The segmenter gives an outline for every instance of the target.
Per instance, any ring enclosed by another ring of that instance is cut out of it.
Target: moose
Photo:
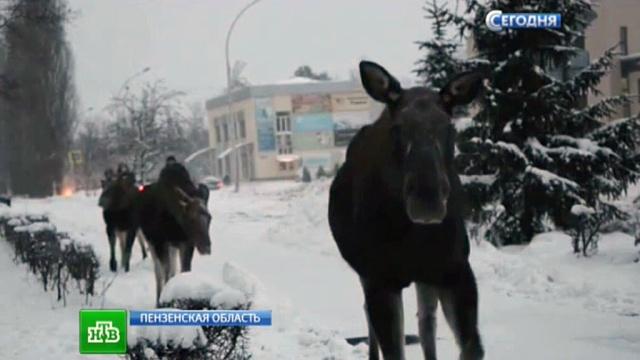
[[[471,72],[459,74],[438,92],[424,87],[402,88],[399,82],[380,65],[363,60],[359,66],[363,87],[372,98],[385,104],[385,109],[375,122],[360,129],[349,145],[345,162],[338,172],[330,188],[328,216],[333,237],[342,256],[358,275],[364,292],[365,310],[369,332],[369,359],[379,359],[379,347],[385,360],[404,360],[404,342],[402,290],[414,282],[417,291],[419,337],[425,359],[436,359],[435,332],[435,313],[439,302],[461,350],[460,360],[483,359],[484,353],[477,325],[478,293],[474,275],[468,260],[470,248],[463,217],[464,213],[463,189],[453,164],[455,132],[451,119],[453,107],[470,103],[482,87],[482,75]]]
[[[195,247],[201,255],[211,254],[211,245],[209,230],[211,216],[207,208],[209,193],[208,188],[204,184],[194,185],[186,168],[172,157],[169,157],[156,182],[145,187],[137,198],[135,206],[135,217],[136,225],[139,229],[139,236],[143,237],[148,245],[153,259],[156,282],[156,306],[160,306],[160,296],[163,288],[167,281],[176,274],[177,267],[177,258],[179,254],[181,272],[191,271],[191,263]]]
[[[133,217],[134,204],[137,191],[135,184],[135,177],[133,173],[129,171],[125,164],[119,164],[117,176],[109,168],[105,173],[105,178],[102,182],[102,192],[99,199],[99,206],[103,208],[103,218],[106,225],[106,230],[110,248],[110,269],[113,273],[117,271],[117,261],[115,257],[115,244],[117,238],[120,245],[121,253],[121,261],[125,272],[129,272],[130,264],[131,246],[127,245],[135,241],[137,229]],[[141,238],[139,238],[143,259],[147,257],[146,250]]]

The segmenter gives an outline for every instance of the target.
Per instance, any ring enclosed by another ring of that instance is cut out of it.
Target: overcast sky
[[[201,101],[220,93],[225,84],[224,55],[224,37],[232,19],[248,0],[69,0],[71,7],[78,13],[68,28],[68,37],[74,52],[76,63],[76,80],[83,108],[101,109],[129,76],[148,66],[152,69],[141,80],[165,79],[170,87],[188,92],[191,99]],[[409,77],[419,53],[414,41],[429,37],[431,32],[422,10],[423,0],[262,0],[242,17],[233,34],[230,53],[232,61],[239,59],[248,63],[243,74],[253,84],[267,83],[289,78],[297,66],[308,63],[315,71],[328,71],[331,76],[347,80],[350,69],[356,69],[359,58],[367,58],[379,62],[399,77]]]

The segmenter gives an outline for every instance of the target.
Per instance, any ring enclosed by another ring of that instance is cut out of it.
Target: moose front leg
[[[120,244],[123,246],[122,251],[122,256],[121,261],[122,261],[125,272],[128,272],[130,268],[130,261],[133,245],[135,241],[136,235],[136,230],[128,230],[121,235],[125,238],[124,242]]]
[[[183,244],[180,248],[180,253],[181,272],[187,272],[191,271],[191,265],[194,252],[194,247],[193,245],[189,245]]]
[[[400,289],[394,289],[362,279],[362,283],[364,291],[366,312],[370,323],[385,360],[404,360],[404,329],[402,295]]]
[[[438,291],[436,287],[422,282],[416,282],[415,284],[417,297],[418,317],[418,327],[421,344],[425,360],[436,360],[436,313],[438,301]]]
[[[439,290],[439,296],[445,317],[454,334],[461,351],[460,360],[481,360],[485,356],[477,326],[478,316],[478,293],[475,279],[470,265],[466,263],[453,278],[453,283]]]

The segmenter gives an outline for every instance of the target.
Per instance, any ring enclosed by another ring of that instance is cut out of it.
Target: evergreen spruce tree
[[[468,197],[476,211],[490,203],[500,203],[502,211],[487,233],[490,241],[499,244],[524,243],[530,241],[535,233],[545,230],[545,219],[552,219],[556,226],[567,228],[579,226],[572,220],[571,209],[575,204],[593,209],[600,218],[616,218],[622,215],[608,200],[621,196],[630,183],[637,181],[640,167],[636,153],[640,127],[638,116],[606,123],[618,107],[628,100],[624,97],[604,98],[591,105],[586,104],[587,94],[598,94],[596,86],[611,66],[615,55],[613,48],[573,76],[557,76],[581,50],[577,45],[581,42],[585,30],[596,14],[589,0],[526,0],[514,1],[492,0],[468,0],[465,18],[450,14],[462,34],[471,35],[478,57],[464,65],[487,73],[487,79],[480,109],[469,126],[459,134],[457,164],[464,177]],[[562,28],[550,30],[507,30],[493,32],[487,28],[484,21],[487,12],[494,9],[511,12],[563,13]]]
[[[430,0],[423,8],[426,13],[425,19],[431,20],[432,38],[423,42],[418,42],[419,50],[426,50],[426,55],[416,63],[417,68],[414,72],[424,81],[425,85],[436,90],[441,89],[447,82],[450,77],[461,69],[461,63],[454,57],[457,51],[460,43],[447,36],[447,27],[453,26],[453,19],[446,7],[446,2],[439,4],[439,0]]]

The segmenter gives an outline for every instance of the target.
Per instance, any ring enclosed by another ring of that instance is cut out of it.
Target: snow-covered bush
[[[87,297],[94,294],[95,285],[99,272],[99,262],[91,246],[78,244],[66,235],[57,231],[54,225],[50,224],[47,217],[39,215],[20,216],[9,214],[0,214],[0,229],[3,235],[15,249],[14,261],[24,263],[28,266],[29,270],[39,278],[45,291],[57,290],[57,299],[66,303],[66,295],[69,291],[68,286],[69,280],[75,280],[78,290]]]
[[[128,359],[189,359],[242,360],[251,358],[248,347],[247,327],[229,327],[223,326],[211,327],[203,326],[201,327],[146,327],[134,328],[129,337],[129,347],[127,355]],[[167,283],[160,297],[160,308],[186,310],[247,310],[252,306],[247,294],[237,290],[217,285],[210,280],[209,276],[190,272],[176,275]]]
[[[571,218],[572,224],[568,231],[569,234],[572,238],[573,249],[574,253],[588,256],[596,252],[598,247],[598,242],[603,225],[615,218],[620,218],[625,215],[612,205],[603,203],[598,206],[607,206],[607,209],[599,209],[578,204],[572,206],[571,211]]]

